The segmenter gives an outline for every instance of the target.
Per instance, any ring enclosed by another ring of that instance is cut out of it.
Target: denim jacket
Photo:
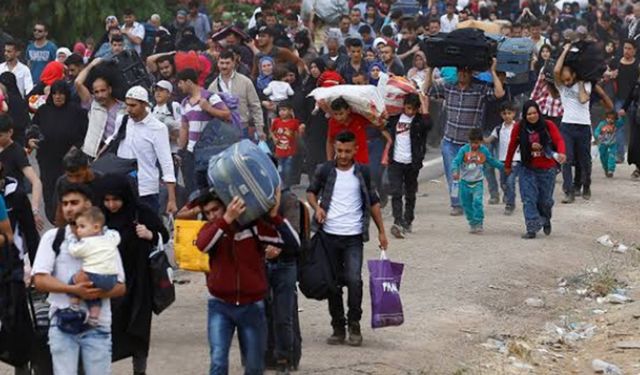
[[[320,207],[328,212],[333,194],[334,187],[337,179],[336,165],[335,161],[328,161],[318,167],[312,182],[307,189],[307,193],[313,193],[318,198]],[[362,233],[364,243],[369,240],[368,230],[371,216],[369,208],[380,202],[379,196],[371,182],[369,167],[355,163],[354,173],[360,182],[360,189],[362,201],[363,215],[363,222]],[[315,220],[314,216],[314,225],[320,226]]]

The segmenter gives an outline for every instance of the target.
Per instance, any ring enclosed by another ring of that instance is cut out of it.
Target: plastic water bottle
[[[459,196],[459,181],[453,181],[451,187],[451,189],[450,194],[452,198],[458,198]]]
[[[559,153],[555,152],[553,152],[552,156],[555,161],[559,162]]]

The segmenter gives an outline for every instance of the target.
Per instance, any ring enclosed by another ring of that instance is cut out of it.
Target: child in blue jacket
[[[488,164],[496,169],[503,170],[505,165],[494,158],[486,147],[482,145],[483,141],[483,135],[481,129],[472,129],[469,134],[469,143],[462,147],[453,161],[452,166],[453,179],[459,182],[459,198],[463,207],[464,212],[470,226],[470,233],[478,234],[483,232],[483,222],[484,218],[483,205],[483,185],[485,164]]]

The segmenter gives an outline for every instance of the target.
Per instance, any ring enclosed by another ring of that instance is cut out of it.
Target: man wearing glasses
[[[28,64],[30,68],[34,84],[37,84],[40,80],[41,73],[45,66],[51,61],[55,60],[57,47],[55,44],[47,39],[48,33],[47,26],[43,23],[35,23],[33,30],[34,40],[29,44],[26,51],[27,55]]]

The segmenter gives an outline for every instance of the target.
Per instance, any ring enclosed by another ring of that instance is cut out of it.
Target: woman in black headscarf
[[[48,97],[45,104],[38,108],[33,119],[33,124],[38,126],[42,138],[27,139],[28,147],[37,149],[36,157],[40,168],[40,176],[43,186],[43,193],[46,215],[52,223],[55,216],[55,203],[54,192],[57,179],[64,173],[62,162],[64,156],[72,146],[81,147],[87,130],[88,119],[86,110],[82,109],[78,104],[71,102],[71,92],[67,83],[63,79],[53,83]],[[30,132],[29,137],[36,136],[35,132]]]
[[[206,46],[201,40],[197,38],[194,28],[192,26],[188,26],[183,29],[182,36],[176,46],[176,50],[181,51],[192,51],[190,50],[201,51],[206,50]]]
[[[5,94],[5,101],[7,102],[9,109],[8,113],[11,117],[14,125],[12,137],[13,141],[25,146],[25,132],[30,123],[29,108],[27,102],[20,93],[15,75],[10,72],[5,72],[0,75],[0,81],[5,87],[7,91]]]
[[[317,81],[319,76],[325,69],[324,61],[319,57],[309,64],[309,74],[305,79],[302,86],[302,93],[301,97],[305,98],[303,109],[300,115],[302,121],[306,126],[304,134],[304,139],[306,147],[306,170],[309,178],[313,177],[317,165],[326,161],[326,141],[328,130],[328,120],[325,116],[325,112],[318,108],[314,110],[316,104],[314,98],[306,96],[317,87]]]
[[[523,106],[523,119],[515,125],[512,131],[505,163],[505,171],[507,175],[514,173],[518,174],[520,182],[520,191],[526,228],[526,232],[521,238],[532,239],[536,237],[537,232],[542,228],[546,236],[551,234],[551,224],[552,208],[554,204],[553,195],[558,167],[557,163],[564,163],[566,159],[565,152],[565,143],[557,126],[551,121],[545,120],[536,102],[529,99]],[[514,156],[518,148],[520,152],[520,164]]]
[[[161,235],[164,243],[169,240],[169,235],[157,214],[146,206],[138,203],[131,183],[126,176],[116,175],[106,175],[101,180],[97,189],[101,197],[102,209],[105,214],[107,227],[118,231],[121,237],[121,241],[118,247],[124,267],[127,292],[124,297],[112,300],[112,319],[113,361],[133,357],[134,374],[145,373],[149,347],[152,312],[152,288],[148,257]]]

